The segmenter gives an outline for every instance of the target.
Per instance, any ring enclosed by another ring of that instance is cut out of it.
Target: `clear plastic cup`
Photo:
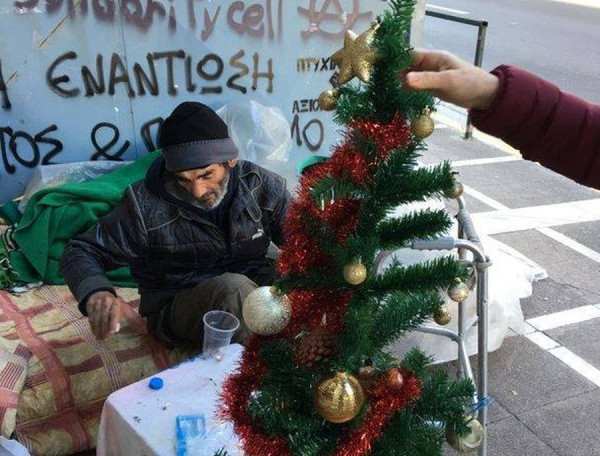
[[[223,348],[229,345],[235,332],[240,326],[240,321],[233,314],[223,311],[214,310],[206,313],[203,318],[204,326],[203,357],[208,358],[212,357],[220,361],[223,357]]]

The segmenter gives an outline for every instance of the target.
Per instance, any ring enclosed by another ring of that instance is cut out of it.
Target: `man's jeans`
[[[229,312],[236,316],[240,321],[240,329],[235,333],[232,342],[243,343],[250,333],[242,318],[242,307],[246,296],[256,288],[257,284],[244,275],[232,273],[225,273],[221,275],[204,281],[200,284],[177,294],[171,303],[167,304],[158,314],[148,316],[147,321],[149,332],[168,345],[198,348],[202,347],[204,332],[203,315],[212,310],[221,310]]]

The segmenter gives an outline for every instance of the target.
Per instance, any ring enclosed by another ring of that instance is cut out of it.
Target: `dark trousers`
[[[250,333],[243,321],[242,314],[242,307],[246,296],[256,288],[257,284],[244,275],[232,273],[225,273],[221,275],[204,281],[195,287],[187,289],[177,294],[171,303],[166,304],[158,314],[147,317],[148,331],[167,345],[199,348],[203,346],[204,328],[203,318],[204,314],[212,310],[221,310],[229,312],[236,316],[240,321],[240,327],[234,336],[232,342],[243,343]]]

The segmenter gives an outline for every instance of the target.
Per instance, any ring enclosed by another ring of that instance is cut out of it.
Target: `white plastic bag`
[[[500,347],[510,328],[517,329],[525,323],[519,300],[530,296],[532,292],[532,282],[547,277],[545,271],[537,265],[509,247],[500,242],[488,237],[482,237],[481,242],[492,263],[488,271],[488,311],[489,315],[488,338],[488,348],[491,353]],[[458,355],[457,345],[449,339],[441,336],[412,331],[408,333],[389,347],[394,356],[401,357],[412,348],[417,347],[434,358],[435,362],[444,362],[457,359]],[[405,266],[423,262],[444,256],[456,255],[456,251],[417,251],[410,249],[399,249],[388,257],[383,265],[383,270],[395,259]],[[446,208],[442,201],[432,199],[425,202],[402,206],[390,215],[397,217],[416,210],[428,209],[433,210]],[[458,320],[458,304],[449,299],[446,294],[442,292],[453,320],[445,328],[456,332]],[[473,327],[467,333],[465,342],[469,355],[477,352],[477,328]],[[467,322],[476,314],[476,293],[472,292],[467,301]],[[456,236],[457,228],[456,223],[447,235]],[[425,324],[436,326],[432,321]]]
[[[32,177],[18,206],[19,210],[23,212],[29,200],[34,193],[45,188],[58,186],[66,183],[79,182],[85,182],[102,176],[122,166],[132,162],[126,161],[87,161],[81,162],[41,166],[36,168]]]
[[[26,447],[25,447],[15,440],[10,440],[0,435],[0,456],[31,456]]]
[[[294,168],[290,160],[290,152],[292,147],[291,128],[289,123],[280,109],[275,107],[265,106],[255,101],[251,100],[223,106],[217,112],[227,125],[230,136],[238,148],[240,154],[239,159],[251,161],[256,164],[279,174],[293,184],[296,178]]]

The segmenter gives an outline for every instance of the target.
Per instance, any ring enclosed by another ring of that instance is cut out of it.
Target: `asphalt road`
[[[427,3],[427,9],[473,19],[483,19],[489,22],[483,65],[486,70],[503,63],[519,65],[555,83],[561,88],[600,105],[600,0],[585,0],[595,6],[589,7],[549,0],[434,0]],[[424,43],[427,48],[445,49],[471,61],[474,56],[478,28],[427,16],[424,29]]]

